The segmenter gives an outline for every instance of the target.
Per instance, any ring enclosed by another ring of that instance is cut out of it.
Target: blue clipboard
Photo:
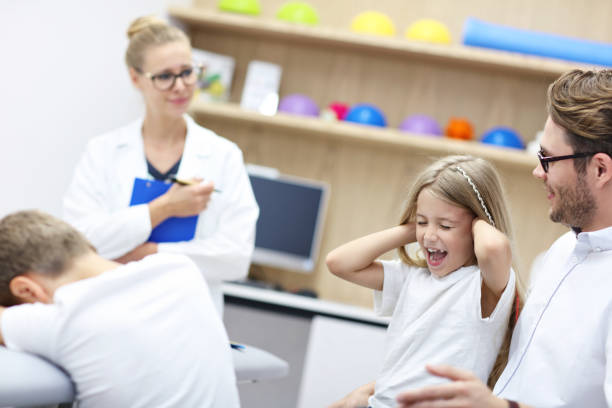
[[[194,238],[198,219],[198,215],[186,217],[172,217],[165,220],[153,229],[148,241],[157,243],[166,242],[171,242],[188,241]],[[163,181],[135,178],[130,204],[130,206],[148,203],[159,196],[163,194],[171,187],[172,183],[167,183]]]

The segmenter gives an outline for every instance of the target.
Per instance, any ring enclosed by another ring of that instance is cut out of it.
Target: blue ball
[[[514,130],[508,127],[494,127],[485,132],[482,137],[481,140],[482,143],[512,148],[520,149],[524,149],[525,146],[519,134]]]
[[[385,127],[387,124],[386,119],[383,113],[376,106],[369,104],[357,104],[350,109],[344,120],[346,121],[368,125],[374,126]]]

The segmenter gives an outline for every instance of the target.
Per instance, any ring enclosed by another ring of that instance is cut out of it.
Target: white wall
[[[2,186],[0,196],[0,216],[22,208],[39,208],[56,215],[61,215],[61,198],[68,185],[74,167],[88,140],[97,134],[124,124],[142,113],[142,103],[139,95],[130,85],[124,61],[124,54],[127,44],[126,30],[130,22],[139,15],[152,14],[164,15],[169,4],[190,4],[190,0],[51,0],[0,0],[0,176]]]

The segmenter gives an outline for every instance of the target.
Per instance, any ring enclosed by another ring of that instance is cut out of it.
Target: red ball
[[[446,127],[445,132],[446,136],[454,139],[469,140],[473,139],[474,135],[474,131],[473,126],[467,119],[461,118],[450,118]]]
[[[349,105],[343,103],[337,102],[333,102],[327,107],[330,109],[334,112],[338,120],[344,120],[350,108]]]

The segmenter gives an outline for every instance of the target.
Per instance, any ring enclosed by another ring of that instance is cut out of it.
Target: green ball
[[[254,15],[259,15],[261,9],[260,5],[259,0],[220,0],[218,6],[220,10],[225,11],[237,13],[247,14]]]
[[[318,24],[319,19],[316,11],[312,6],[305,2],[295,1],[290,1],[281,6],[276,15],[278,19],[290,22],[314,26]]]

